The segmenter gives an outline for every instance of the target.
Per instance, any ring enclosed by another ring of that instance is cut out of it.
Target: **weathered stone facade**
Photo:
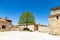
[[[51,35],[52,34],[60,34],[60,7],[55,7],[57,8],[52,8],[51,11],[51,13],[48,19],[49,21],[49,26]]]
[[[0,18],[0,31],[9,31],[12,26],[11,20],[4,18],[6,19]]]

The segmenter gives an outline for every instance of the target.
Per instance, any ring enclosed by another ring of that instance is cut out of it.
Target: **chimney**
[[[8,19],[6,16],[5,19]]]

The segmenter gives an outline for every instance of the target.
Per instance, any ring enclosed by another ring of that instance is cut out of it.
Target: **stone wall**
[[[49,27],[42,25],[44,26],[40,25],[38,27],[38,31],[41,32],[47,32],[48,34],[49,30]]]
[[[13,27],[9,30],[12,31],[19,31],[19,28],[15,27]]]
[[[11,20],[3,18],[0,18],[0,31],[9,31],[12,26]]]
[[[11,29],[9,28],[13,26],[9,24],[11,23],[7,22],[4,22],[0,21],[0,30],[3,31],[9,31]],[[4,30],[2,27],[4,24],[6,27]]]
[[[20,31],[24,31],[22,30],[26,27],[22,25],[20,26],[18,26]]]
[[[56,6],[58,7],[52,8],[51,13],[48,19],[49,21],[49,22],[50,34],[60,34],[60,6]]]
[[[33,31],[34,31],[34,25],[28,25],[28,28]]]
[[[30,30],[34,31],[34,25],[28,25],[27,28],[31,29]],[[20,27],[19,25],[19,30],[22,31],[23,31],[24,27],[25,28],[27,27],[23,25],[21,25]]]
[[[19,27],[15,25],[13,25],[10,30],[11,31],[19,31]]]
[[[55,17],[49,18],[49,25],[51,30],[49,31],[53,34],[60,34],[60,17],[58,15],[59,19],[58,19]]]
[[[51,15],[60,14],[60,10],[53,10],[55,11],[51,11]]]
[[[55,6],[57,7],[51,8],[51,15],[60,14],[60,6]]]

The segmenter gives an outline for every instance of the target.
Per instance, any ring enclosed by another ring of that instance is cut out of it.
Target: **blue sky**
[[[12,20],[12,23],[16,25],[17,23],[18,25],[18,21],[19,17],[22,13],[22,12],[29,11],[27,12],[32,12],[35,18],[35,20],[37,24],[41,24],[48,25],[48,16],[50,13],[50,9],[57,6],[60,6],[60,0],[0,0],[0,17],[4,18],[7,17]]]

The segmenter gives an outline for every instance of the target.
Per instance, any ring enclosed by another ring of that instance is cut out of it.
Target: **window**
[[[6,25],[2,25],[2,29],[5,29],[6,27]]]
[[[58,18],[60,17],[56,16],[57,19],[60,19]]]

